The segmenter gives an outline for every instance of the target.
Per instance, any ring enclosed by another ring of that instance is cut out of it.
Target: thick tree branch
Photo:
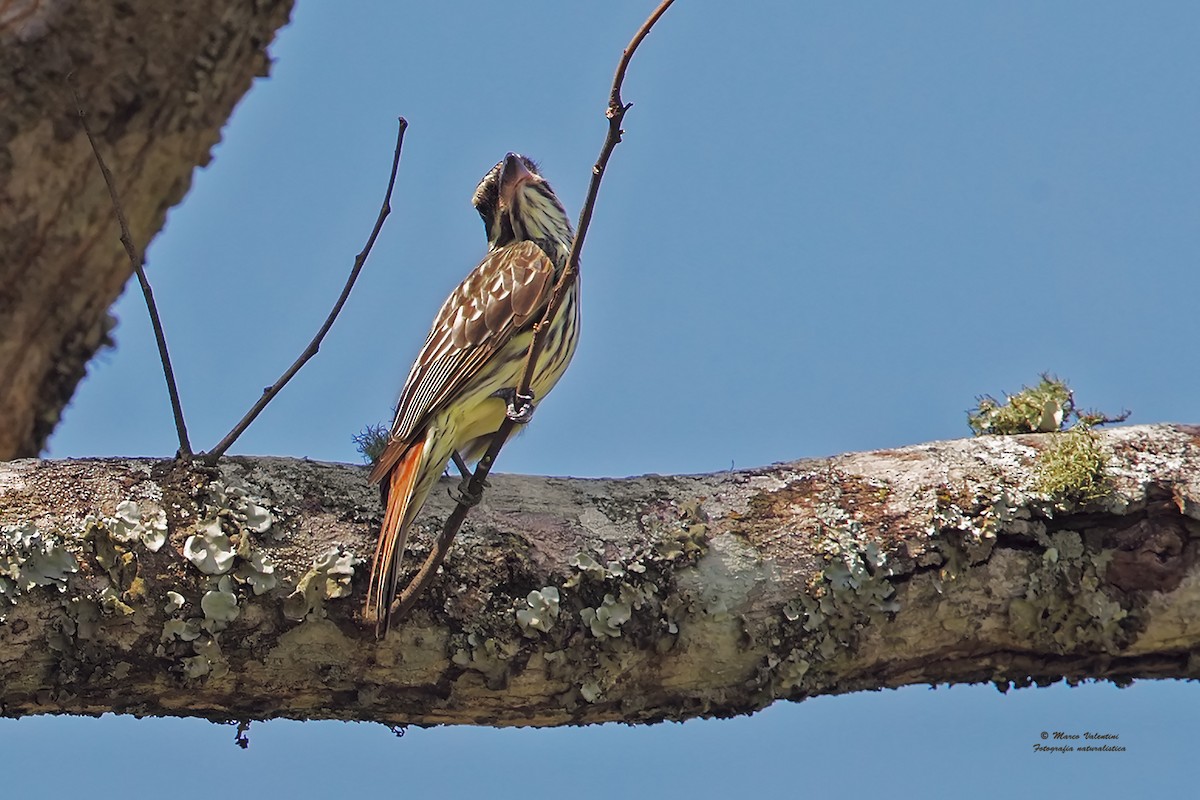
[[[779,699],[919,683],[993,681],[1002,686],[1091,678],[1200,676],[1200,427],[1159,425],[1114,429],[1100,434],[1111,492],[1083,505],[1037,494],[1038,458],[1065,434],[979,438],[704,476],[587,480],[497,477],[430,589],[403,623],[382,643],[354,620],[366,574],[354,556],[369,554],[379,521],[377,494],[365,481],[365,468],[282,459],[235,459],[216,468],[134,460],[14,462],[0,468],[0,708],[6,715],[116,711],[244,719],[273,717],[367,719],[391,723],[559,724],[611,720],[640,721],[745,713]],[[451,504],[437,491],[420,528],[433,533]]]

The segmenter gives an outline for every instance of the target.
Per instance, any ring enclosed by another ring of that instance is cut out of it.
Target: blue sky
[[[1181,2],[680,3],[643,44],[626,81],[627,137],[613,157],[583,258],[584,338],[571,369],[526,434],[502,453],[500,471],[583,476],[699,472],[966,436],[965,411],[979,394],[1014,391],[1048,369],[1070,380],[1084,406],[1133,411],[1131,422],[1195,421],[1200,375],[1191,364],[1200,255],[1199,5]],[[148,268],[165,321],[195,448],[209,448],[298,353],[323,319],[374,219],[386,179],[398,114],[410,120],[392,216],[344,312],[319,354],[240,441],[234,452],[356,461],[351,435],[370,422],[383,422],[440,301],[482,255],[485,235],[468,201],[479,177],[509,149],[532,156],[575,214],[604,134],[603,109],[616,58],[652,3],[301,3],[273,48],[274,71],[244,98],[208,166],[149,251]],[[922,688],[780,704],[748,720],[544,731],[412,730],[400,741],[381,726],[279,722],[253,726],[249,751],[234,750],[231,730],[196,721],[28,720],[0,723],[0,763],[71,751],[76,769],[55,777],[55,793],[81,788],[117,758],[142,763],[121,792],[171,785],[184,797],[207,793],[213,779],[256,791],[291,782],[292,791],[443,788],[506,797],[554,788],[587,798],[668,790],[700,797],[743,791],[880,791],[1004,797],[1018,791],[1102,795],[1170,789],[1196,741],[1195,686],[1164,682],[999,692],[990,687]],[[134,290],[118,303],[117,349],[98,356],[50,444],[50,456],[169,455],[176,446],[145,313]],[[1035,756],[1031,746],[1045,730],[1117,732],[1129,749],[1122,755]],[[313,778],[296,767],[329,762],[329,774]],[[174,770],[189,762],[206,777]]]

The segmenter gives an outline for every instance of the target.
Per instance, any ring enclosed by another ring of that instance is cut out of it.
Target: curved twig
[[[193,456],[188,436],[184,417],[163,328],[153,295],[152,289],[145,272],[142,258],[134,246],[126,217],[116,189],[114,179],[101,154],[76,89],[72,84],[72,90],[80,123],[92,150],[110,195],[121,233],[120,240],[136,275],[147,307],[163,370],[179,443],[177,458],[188,462]],[[73,76],[68,76],[68,81],[72,80]]]
[[[342,291],[326,320],[312,340],[296,360],[273,385],[265,389],[261,397],[234,427],[212,450],[201,455],[204,463],[213,464],[225,453],[268,404],[319,349],[321,342],[335,321],[346,301],[391,209],[390,202],[397,175],[404,135],[408,125],[405,117],[398,117],[398,132],[390,175],[383,203],[371,233],[362,251],[358,254]]]
[[[536,363],[549,331],[549,323],[565,300],[566,290],[577,277],[579,260],[583,242],[591,222],[600,185],[612,152],[622,139],[621,125],[625,114],[632,105],[623,102],[620,93],[628,66],[636,50],[653,26],[675,0],[664,0],[643,23],[623,52],[615,73],[606,114],[609,124],[607,135],[595,165],[566,266],[556,284],[545,314],[535,327],[517,397],[528,396]],[[392,603],[392,613],[399,618],[410,609],[432,579],[445,557],[473,502],[461,500],[446,522],[428,557],[410,583]],[[463,497],[478,498],[482,494],[487,476],[516,424],[511,416],[506,416],[479,462]],[[514,397],[514,405],[521,402]]]

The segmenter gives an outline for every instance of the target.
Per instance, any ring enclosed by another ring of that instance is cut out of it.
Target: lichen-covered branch
[[[1040,475],[1049,459],[1063,476],[1062,434],[978,438],[710,475],[591,480],[498,476],[430,590],[384,642],[357,622],[368,556],[379,522],[378,496],[359,467],[283,459],[236,459],[217,468],[129,459],[0,463],[0,712],[9,716],[44,712],[196,715],[215,719],[330,718],[423,724],[549,725],[614,720],[633,722],[746,713],[779,699],[917,683],[991,681],[1004,686],[1088,678],[1197,677],[1200,651],[1200,428],[1157,424],[1095,433],[1103,458],[1102,493],[1046,495]],[[452,501],[437,492],[406,559],[415,569]]]
[[[289,16],[293,0],[206,0],[166,4],[158,0],[0,1],[0,288],[0,459],[38,454],[95,351],[108,340],[112,321],[107,312],[133,271],[118,239],[120,233],[105,183],[79,124],[74,85],[117,185],[134,242],[144,248],[163,224],[167,210],[185,195],[194,167],[206,163],[235,104],[269,65],[266,47]]]

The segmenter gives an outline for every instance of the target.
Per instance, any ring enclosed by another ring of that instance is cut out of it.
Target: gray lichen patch
[[[685,556],[682,549],[665,558],[659,554],[659,549],[653,545],[623,561],[610,561],[603,566],[585,553],[578,553],[567,561],[576,572],[562,583],[563,597],[569,597],[584,631],[598,641],[621,638],[627,626],[638,616],[638,623],[632,627],[639,637],[650,630],[677,630],[669,607],[663,601],[666,594],[659,583],[665,579],[671,585],[677,572],[676,559],[682,560]]]
[[[207,488],[206,504],[213,513],[231,520],[238,530],[259,535],[267,533],[275,522],[275,517],[268,507],[268,501],[252,494],[251,488],[244,482],[235,477],[227,475],[222,479],[213,481]]]
[[[238,617],[240,612],[237,595],[233,592],[233,585],[229,576],[224,576],[219,579],[217,586],[206,592],[201,599],[200,606],[209,629],[213,631],[222,629]]]
[[[779,614],[748,630],[753,641],[765,643],[767,650],[759,665],[755,681],[766,698],[781,692],[794,697],[838,687],[838,675],[859,656],[859,646],[866,630],[888,624],[900,609],[897,586],[915,566],[926,544],[911,532],[911,522],[896,510],[897,494],[891,481],[872,479],[837,467],[801,472],[780,489],[757,496],[751,503],[756,523],[745,530],[757,551],[772,553],[771,572],[808,576],[801,591],[780,598]],[[847,462],[851,470],[861,466]]]
[[[939,566],[934,582],[940,592],[946,583],[954,581],[966,570],[987,560],[996,546],[1000,533],[1029,535],[1044,530],[1044,524],[1032,520],[1032,513],[1027,502],[1002,489],[992,496],[980,490],[970,494],[942,485],[936,492],[934,509],[928,531],[932,546],[929,555],[939,555],[941,559],[925,557],[918,562],[923,566]]]
[[[751,498],[748,524],[733,527],[758,549],[770,551],[773,559],[781,568],[807,571],[821,568],[807,542],[822,539],[830,525],[828,515],[832,513],[853,519],[858,526],[868,531],[885,550],[906,532],[895,524],[901,518],[892,508],[897,493],[889,482],[862,476],[830,464],[822,468],[799,471],[783,487],[758,493]]]
[[[54,586],[60,593],[65,591],[69,575],[78,571],[78,563],[75,557],[64,545],[62,538],[55,533],[41,530],[31,522],[0,525],[0,598],[14,605],[20,595],[40,586]],[[4,622],[5,616],[2,610],[4,603],[0,603],[0,622]]]
[[[86,501],[63,506],[60,515],[45,515],[43,527],[56,533],[37,540],[55,547],[35,552],[27,547],[37,541],[16,541],[24,546],[9,554],[26,586],[35,572],[47,581],[53,577],[44,567],[52,555],[60,562],[56,583],[69,597],[56,605],[39,604],[38,618],[26,615],[20,625],[34,624],[57,657],[60,670],[108,671],[108,656],[94,643],[109,638],[118,651],[150,654],[158,671],[184,678],[220,674],[218,634],[243,616],[247,598],[268,593],[277,581],[272,560],[257,542],[280,520],[265,501],[243,481],[215,479],[215,471],[203,468],[186,469],[169,462],[125,462],[111,461],[68,466]],[[41,470],[26,471],[16,490],[47,494]],[[160,596],[150,597],[150,587],[172,587]],[[5,512],[22,505],[6,498]],[[24,522],[13,529],[39,530]]]
[[[151,552],[157,552],[166,541],[167,521],[165,510],[156,503],[148,501],[123,500],[117,504],[115,515],[111,517],[102,517],[91,516],[84,520],[84,528],[104,526],[112,538],[120,542],[127,543],[137,540]]]
[[[1028,574],[1028,583],[1024,595],[1011,601],[1008,607],[1009,623],[1016,637],[1034,642],[1036,646],[1060,653],[1069,653],[1082,649],[1100,649],[1107,652],[1116,652],[1130,641],[1138,624],[1116,594],[1111,594],[1104,575],[1112,558],[1112,551],[1104,549],[1098,537],[1085,537],[1075,531],[1059,531],[1038,536],[1038,541],[1044,548],[1038,560]]]
[[[185,598],[177,592],[173,591],[166,592],[167,601],[163,609],[167,614],[173,614],[182,608],[186,602]]]
[[[187,642],[194,641],[202,634],[202,618],[195,617],[186,619],[178,618],[169,619],[164,623],[159,641],[169,642],[175,639]],[[159,651],[158,655],[165,655],[165,651]]]
[[[317,557],[310,568],[298,581],[295,589],[284,601],[284,614],[289,620],[299,621],[308,618],[320,618],[326,615],[324,604],[328,600],[349,596],[355,566],[363,561],[340,547],[334,547]]]
[[[277,586],[274,561],[255,543],[269,533],[278,520],[268,501],[259,496],[239,477],[228,474],[206,484],[200,494],[195,522],[183,545],[183,555],[198,571],[209,577],[197,605],[204,615],[196,623],[214,636],[237,618],[240,612],[238,592],[261,596]],[[172,626],[175,621],[169,620],[166,626]]]
[[[251,550],[244,556],[242,561],[235,570],[234,575],[239,582],[249,585],[254,595],[261,595],[275,588],[278,582],[274,574],[276,568],[271,558],[260,550]]]
[[[186,678],[194,680],[202,678],[220,679],[229,674],[229,666],[220,646],[216,639],[211,637],[200,637],[190,643],[195,655],[181,659],[183,674]]]
[[[580,618],[590,631],[593,636],[599,639],[621,637],[621,629],[632,617],[635,605],[640,608],[645,599],[653,594],[647,594],[647,586],[636,589],[627,584],[621,587],[617,596],[610,593],[604,595],[602,602],[594,608],[586,607],[580,610]]]
[[[514,661],[521,652],[521,644],[513,639],[497,636],[488,636],[476,630],[460,637],[454,637],[451,643],[451,661],[458,666],[468,669],[482,676],[489,688],[499,690],[507,685],[515,668]]]
[[[529,593],[525,600],[525,608],[518,607],[515,613],[515,617],[524,634],[529,637],[537,636],[536,632],[548,632],[559,616],[560,610],[560,592],[555,586],[547,586]]]
[[[681,504],[655,502],[632,509],[610,505],[607,513],[591,507],[581,514],[589,527],[598,527],[605,533],[582,550],[560,556],[566,568],[564,572],[518,574],[485,595],[474,596],[469,605],[453,595],[441,599],[436,589],[421,605],[435,607],[430,620],[446,614],[461,615],[464,632],[451,638],[449,653],[453,664],[463,671],[457,683],[480,681],[490,689],[511,694],[528,685],[542,687],[547,681],[556,688],[556,713],[576,714],[585,706],[600,705],[636,714],[632,698],[614,682],[616,676],[669,652],[693,615],[703,615],[705,602],[678,582],[712,555],[701,499]],[[457,569],[451,558],[445,581],[454,586]],[[642,535],[631,538],[628,534],[632,522]],[[726,612],[727,627],[740,624]]]
[[[819,546],[827,565],[809,582],[809,591],[783,607],[782,635],[767,662],[768,670],[774,671],[780,689],[787,691],[799,688],[806,692],[824,683],[839,662],[851,658],[862,633],[869,625],[886,623],[900,608],[892,580],[896,573],[887,555],[867,533],[860,522],[849,518],[834,507],[824,509],[824,537]]]
[[[273,572],[262,553],[252,547],[251,542],[269,532],[277,520],[266,500],[251,493],[250,487],[235,476],[227,476],[208,483],[203,492],[197,522],[184,544],[184,556],[206,575],[222,575],[233,569],[236,560],[241,561],[239,581],[246,582],[252,573],[269,577]],[[273,578],[262,577],[257,582],[261,585],[273,586]]]
[[[208,575],[222,575],[232,568],[236,554],[235,548],[229,536],[224,532],[218,519],[214,517],[203,520],[186,540],[184,546],[184,555],[197,569]]]

